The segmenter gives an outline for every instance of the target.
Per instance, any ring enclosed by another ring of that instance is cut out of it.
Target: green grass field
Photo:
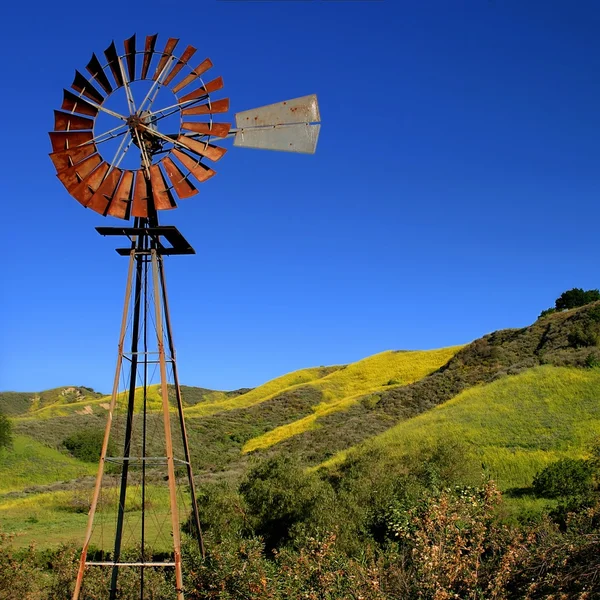
[[[275,429],[248,441],[242,449],[246,453],[262,448],[267,448],[299,434],[319,426],[318,419],[334,412],[343,411],[357,402],[366,394],[373,393],[395,386],[407,385],[421,379],[444,365],[463,346],[457,346],[435,350],[398,352],[389,351],[378,354],[349,365],[311,384],[321,391],[323,402],[316,406],[313,414]]]
[[[15,436],[12,448],[7,448],[0,450],[0,494],[18,491],[34,486],[43,486],[62,481],[66,481],[92,475],[96,472],[96,466],[80,461],[42,444],[26,436]]]
[[[502,378],[490,384],[469,389],[447,402],[419,416],[401,423],[366,443],[364,447],[385,448],[386,453],[399,459],[417,445],[447,439],[460,439],[471,445],[491,475],[503,489],[529,486],[535,473],[549,463],[563,457],[582,457],[600,433],[600,370],[544,366],[528,370],[520,374]],[[351,452],[361,451],[358,447],[337,455],[320,466],[332,466],[341,462]]]

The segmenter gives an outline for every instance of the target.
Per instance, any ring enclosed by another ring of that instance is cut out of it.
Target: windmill
[[[50,157],[65,188],[80,204],[98,213],[129,221],[121,227],[96,227],[101,236],[126,236],[127,244],[116,252],[130,258],[119,338],[117,363],[98,469],[90,507],[73,598],[79,600],[87,568],[110,568],[109,599],[117,599],[119,575],[124,568],[139,568],[140,596],[143,600],[146,569],[174,568],[177,600],[184,598],[181,558],[180,518],[176,477],[183,470],[191,502],[191,527],[203,556],[204,550],[171,325],[163,256],[194,254],[193,248],[175,226],[159,225],[159,211],[177,208],[177,201],[197,195],[199,185],[216,174],[211,165],[222,158],[227,149],[218,143],[233,138],[233,146],[314,154],[321,121],[316,96],[312,95],[235,113],[235,127],[216,118],[229,111],[229,99],[214,97],[224,88],[221,76],[204,82],[203,76],[213,67],[211,60],[192,61],[197,49],[190,45],[178,51],[179,39],[169,38],[161,50],[157,50],[158,35],[146,36],[143,49],[137,50],[135,35],[126,40],[121,54],[113,41],[100,58],[94,53],[86,66],[87,75],[77,70],[70,89],[65,89],[61,109],[54,111],[55,124],[50,136],[52,151]],[[147,498],[161,468],[165,473],[172,544],[169,559],[157,561],[145,553],[148,531]],[[101,493],[108,470],[116,484],[116,521],[111,535],[112,552],[88,556],[96,518],[101,509]],[[141,499],[141,514],[135,540],[140,549],[138,557],[123,556],[124,532],[134,477]],[[149,424],[157,415],[152,413],[149,374],[153,367],[160,372],[159,400],[163,450],[153,455]],[[121,399],[123,403],[124,426],[118,437],[119,449],[111,453],[111,443]],[[172,411],[179,434],[173,438]]]

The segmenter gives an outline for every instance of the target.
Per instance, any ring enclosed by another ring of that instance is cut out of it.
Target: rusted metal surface
[[[146,177],[145,178],[144,168],[139,170],[135,171],[135,179],[133,193],[133,197],[131,214],[135,217],[142,217],[146,218],[148,215],[148,199]]]
[[[87,176],[74,188],[70,192],[73,197],[79,201],[82,205],[87,206],[91,198],[101,183],[109,168],[107,162],[102,162],[94,171]]]
[[[195,53],[198,50],[192,46],[188,46],[183,53],[177,62],[173,67],[167,76],[164,80],[163,85],[169,85],[174,78],[187,63]]]
[[[316,95],[315,94],[268,105],[254,109],[240,112],[235,114],[236,127],[241,128],[247,127],[268,126],[284,124],[309,123],[315,123],[320,122],[320,117]]]
[[[56,152],[82,145],[93,140],[93,133],[90,131],[76,131],[72,132],[66,131],[59,131],[57,132],[50,132],[49,134],[53,151]]]
[[[157,38],[157,34],[146,36],[144,52],[144,56],[142,66],[141,75],[141,79],[145,79],[147,75],[154,51],[155,46]]]
[[[184,174],[171,159],[169,156],[163,158],[161,162],[175,192],[179,198],[184,199],[194,196],[198,193],[198,189],[186,178]]]
[[[173,149],[173,154],[191,173],[199,182],[203,182],[214,176],[217,173],[212,169],[196,160],[185,153],[177,149]]]
[[[114,193],[109,207],[107,213],[108,215],[123,219],[128,218],[131,208],[131,201],[132,187],[134,175],[133,171],[125,170]]]
[[[77,164],[89,156],[96,153],[98,148],[93,144],[85,144],[87,145],[67,149],[51,153],[49,155],[57,171],[58,172],[69,167]]]
[[[223,88],[224,86],[223,78],[220,76],[209,82],[203,86],[191,92],[180,98],[180,102],[185,102],[197,98],[201,98],[210,94]]]
[[[228,112],[230,99],[226,98],[204,104],[181,110],[183,115],[198,115],[215,114]]]
[[[94,121],[92,119],[55,110],[54,112],[55,120],[54,131],[88,130],[92,130]]]
[[[315,152],[321,124],[292,124],[261,128],[251,128],[238,130],[235,135],[234,146],[250,148],[311,154]]]
[[[205,157],[215,162],[222,158],[222,156],[226,153],[227,149],[213,145],[209,143],[195,140],[186,137],[186,136],[181,135],[177,138],[177,142],[185,147],[192,152]]]
[[[69,167],[58,172],[57,176],[69,192],[70,192],[84,179],[103,161],[99,154],[93,154],[76,165]]]
[[[124,84],[120,68],[118,59],[118,55],[114,41],[113,41],[109,47],[103,52],[107,60],[108,65],[115,80],[117,87],[122,87]]]
[[[204,73],[210,69],[213,65],[212,61],[208,58],[207,58],[195,68],[192,71],[188,76],[183,79],[180,83],[173,87],[173,92],[176,94],[182,89],[198,78]]]
[[[227,136],[231,128],[231,124],[225,123],[183,122],[182,125],[182,129],[223,138]]]
[[[85,115],[92,116],[96,116],[98,113],[98,109],[92,105],[85,101],[85,99],[79,97],[68,90],[64,89],[63,100],[61,107],[64,110],[75,112]]]
[[[122,172],[120,169],[114,169],[109,172],[89,201],[88,208],[89,208],[102,215],[106,214],[120,179]]]
[[[104,97],[80,72],[76,70],[74,79],[71,85],[72,89],[76,90],[76,91],[81,93],[95,102],[100,104],[104,101]]]
[[[152,191],[155,208],[158,210],[168,210],[176,207],[175,201],[170,191],[167,183],[158,164],[150,166],[150,178],[152,187]]]
[[[105,93],[110,94],[113,90],[108,78],[104,72],[98,58],[97,59],[96,53],[92,54],[92,58],[87,65],[86,69],[90,74],[95,81],[101,86]]]
[[[128,73],[129,81],[134,81],[136,78],[135,62],[136,58],[136,35],[134,34],[129,38],[124,41],[125,55],[128,69]]]
[[[162,53],[161,57],[152,79],[157,80],[169,58],[171,57],[174,50],[179,41],[179,38],[169,38]]]

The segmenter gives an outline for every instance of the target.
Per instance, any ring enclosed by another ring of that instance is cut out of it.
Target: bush
[[[74,457],[86,462],[98,462],[100,457],[104,434],[104,431],[99,429],[90,429],[76,432],[68,437],[63,441],[63,445]],[[108,455],[113,453],[110,442],[109,444]]]
[[[600,300],[600,292],[598,289],[594,289],[585,291],[580,288],[573,288],[573,289],[563,292],[560,297],[555,300],[555,307],[558,311],[570,309],[582,306]]]
[[[12,441],[12,427],[10,422],[8,418],[2,413],[0,413],[0,448],[7,447],[11,445]]]
[[[537,496],[548,498],[555,498],[584,495],[590,492],[592,486],[592,474],[593,470],[590,462],[580,459],[562,459],[548,466],[536,474],[533,480],[532,486]]]

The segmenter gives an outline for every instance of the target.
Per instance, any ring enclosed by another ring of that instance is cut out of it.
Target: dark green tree
[[[537,496],[549,498],[557,498],[571,496],[580,496],[586,494],[592,489],[593,481],[593,469],[591,461],[579,459],[562,459],[549,465],[535,475],[532,486]]]
[[[2,413],[0,413],[0,448],[7,447],[11,445],[12,441],[12,429],[11,424],[8,418]]]
[[[63,441],[64,446],[74,457],[87,462],[97,462],[100,457],[104,434],[103,430],[97,429],[86,429],[72,434]],[[111,444],[109,444],[109,454],[113,454]]]
[[[573,289],[563,292],[560,297],[556,299],[555,304],[556,310],[564,310],[579,307],[600,300],[600,292],[598,289],[584,290],[580,288],[573,288]]]

